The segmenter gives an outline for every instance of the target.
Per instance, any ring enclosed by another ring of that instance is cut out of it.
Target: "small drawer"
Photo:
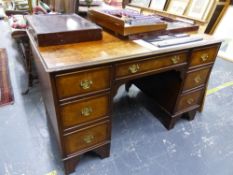
[[[208,69],[204,69],[196,71],[189,72],[185,80],[183,89],[184,91],[187,90],[197,87],[201,85],[204,85],[206,82],[208,78],[211,68],[206,68]]]
[[[82,100],[76,101],[62,105],[60,108],[60,112],[63,129],[66,129],[86,122],[95,120],[99,118],[104,117],[109,114],[109,95],[103,95],[101,96],[93,97]]]
[[[190,67],[199,65],[204,64],[211,63],[209,62],[214,62],[215,58],[216,58],[219,47],[219,45],[214,45],[216,46],[195,49],[192,51],[190,63]]]
[[[56,76],[56,83],[57,91],[59,99],[62,99],[87,93],[89,92],[93,92],[106,89],[110,87],[110,71],[111,71],[110,67],[103,67],[101,68],[91,69],[83,71],[78,72],[74,72],[66,74],[61,74]]]
[[[92,126],[76,131],[72,133],[66,134],[64,137],[65,148],[65,152],[67,156],[78,152],[93,146],[109,141],[110,137],[109,128],[110,123],[107,119],[107,121],[101,123],[97,125]]]
[[[187,58],[187,52],[182,52],[184,53],[180,53],[169,55],[158,57],[150,58],[138,61],[124,63],[118,64],[116,66],[116,77],[118,78],[128,76],[133,76],[133,75],[147,72],[154,71],[157,69],[160,70],[158,69],[166,68],[173,65],[177,65],[183,63],[185,63]]]
[[[190,107],[194,107],[198,105],[200,105],[201,100],[204,92],[204,90],[199,90],[194,92],[193,92],[183,95],[182,95],[177,104],[176,112],[178,112],[182,110],[186,110],[185,109]]]

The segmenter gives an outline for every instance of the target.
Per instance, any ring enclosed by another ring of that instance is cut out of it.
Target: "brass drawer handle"
[[[189,105],[193,104],[194,100],[193,98],[189,98],[187,101],[187,102]]]
[[[209,57],[207,53],[205,53],[201,55],[201,58],[202,62],[206,62],[207,61]]]
[[[80,87],[85,90],[90,88],[93,83],[92,80],[82,80],[80,83]]]
[[[85,117],[90,116],[93,111],[94,110],[90,107],[84,107],[83,109],[82,107],[81,114],[81,115]]]
[[[173,56],[171,59],[171,60],[173,64],[177,64],[180,60],[181,59],[180,56]]]
[[[92,135],[86,135],[83,139],[85,143],[89,144],[90,142],[91,144],[94,139],[94,136]]]
[[[132,73],[132,74],[137,72],[141,69],[140,68],[138,64],[132,64],[134,65],[130,65],[128,69],[129,69],[130,73]]]
[[[196,76],[194,79],[195,83],[199,84],[200,83],[202,79],[201,79],[200,75]]]

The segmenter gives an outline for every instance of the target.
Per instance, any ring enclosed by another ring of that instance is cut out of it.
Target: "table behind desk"
[[[132,82],[144,92],[152,97],[156,101],[155,105],[160,106],[167,115],[163,118],[163,123],[167,129],[171,129],[179,118],[183,116],[193,119],[197,110],[200,110],[203,100],[209,76],[217,54],[221,41],[212,38],[208,36],[203,36],[205,40],[194,43],[160,49],[146,48],[132,41],[122,40],[104,32],[103,40],[69,45],[54,46],[46,47],[37,47],[33,37],[29,34],[33,54],[40,80],[46,110],[55,132],[61,151],[65,167],[66,174],[73,172],[80,157],[83,153],[90,151],[94,151],[103,158],[109,156],[111,139],[111,122],[113,98],[117,90],[120,85],[126,83],[128,89]]]

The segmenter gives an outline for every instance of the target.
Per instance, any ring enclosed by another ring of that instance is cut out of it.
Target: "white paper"
[[[144,40],[140,39],[132,41],[140,45],[141,46],[142,46],[150,50],[155,51],[153,50],[158,50],[159,48],[152,44]]]

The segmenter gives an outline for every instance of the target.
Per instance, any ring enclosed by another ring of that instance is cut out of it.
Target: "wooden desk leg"
[[[27,81],[28,84],[27,89],[23,92],[21,93],[24,95],[26,95],[29,91],[30,89],[33,85],[33,81],[32,66],[32,52],[30,47],[30,43],[29,43],[28,39],[21,42],[26,42],[24,43],[25,55],[25,65],[28,79],[27,77],[27,79],[28,83]]]
[[[175,124],[177,120],[177,118],[180,118],[178,117],[166,117],[165,119],[161,119],[161,121],[165,127],[169,130],[173,128],[174,128]]]
[[[75,170],[75,169],[78,163],[79,163],[80,157],[81,156],[76,156],[78,157],[75,157],[71,159],[65,160],[64,163],[65,175],[68,175],[76,171]]]
[[[76,157],[66,160],[64,160],[64,165],[65,175],[68,175],[74,172],[75,172],[75,168],[76,168],[80,160],[80,156],[76,156]],[[106,158],[110,156],[110,143],[109,143],[105,145],[100,147],[93,150],[92,151],[97,154],[97,155],[101,157],[101,159]]]
[[[190,121],[194,119],[196,114],[196,110],[192,110],[194,111],[190,111],[188,112],[183,114],[182,117],[183,118],[188,119]]]
[[[28,78],[28,88],[32,87],[33,85],[33,81],[32,66],[32,53],[30,48],[30,44],[27,49],[27,64]]]
[[[100,159],[106,158],[110,156],[110,143],[107,144],[98,148],[92,151],[94,152],[102,158]]]
[[[194,119],[196,114],[197,110],[192,110],[194,111],[190,111],[181,115],[174,117],[168,117],[163,120],[162,121],[162,122],[167,129],[169,130],[173,128],[174,128],[175,124],[177,120],[177,119],[181,118],[181,117],[189,120],[190,121]]]
[[[125,89],[128,93],[131,86],[132,86],[132,82],[127,82],[125,85]]]

